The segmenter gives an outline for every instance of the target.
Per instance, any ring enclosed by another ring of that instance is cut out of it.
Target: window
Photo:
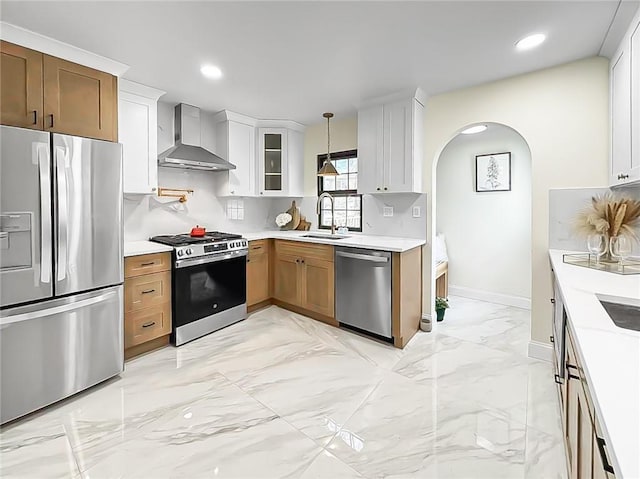
[[[362,197],[357,193],[358,167],[357,149],[335,153],[331,153],[331,162],[338,172],[338,176],[326,177],[318,177],[318,196],[324,192],[330,193],[334,198],[335,226],[347,226],[350,231],[362,231]],[[322,203],[319,218],[319,227],[325,229],[331,229],[331,204],[329,199],[325,198]],[[322,166],[328,155],[318,155],[318,170]]]

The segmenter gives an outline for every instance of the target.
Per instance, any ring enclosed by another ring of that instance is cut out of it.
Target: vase
[[[437,321],[440,322],[444,320],[445,309],[436,309]]]

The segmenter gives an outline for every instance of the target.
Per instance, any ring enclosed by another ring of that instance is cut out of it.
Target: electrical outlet
[[[412,216],[415,218],[419,218],[421,215],[421,210],[419,206],[414,206],[412,210]]]
[[[383,209],[383,217],[393,217],[394,215],[394,210],[392,206],[384,206]]]

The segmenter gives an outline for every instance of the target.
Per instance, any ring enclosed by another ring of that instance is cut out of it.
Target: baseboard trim
[[[488,302],[530,310],[531,308],[531,300],[528,298],[497,293],[452,285],[449,285],[449,295],[459,296]]]
[[[553,356],[553,349],[552,345],[546,343],[542,343],[537,341],[530,341],[528,345],[528,357],[532,358],[546,361],[551,363]]]

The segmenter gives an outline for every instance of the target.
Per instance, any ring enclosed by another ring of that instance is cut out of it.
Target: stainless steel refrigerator
[[[5,126],[0,126],[0,423],[5,423],[78,392],[120,373],[123,369],[123,251],[122,210],[122,159],[121,144]]]

